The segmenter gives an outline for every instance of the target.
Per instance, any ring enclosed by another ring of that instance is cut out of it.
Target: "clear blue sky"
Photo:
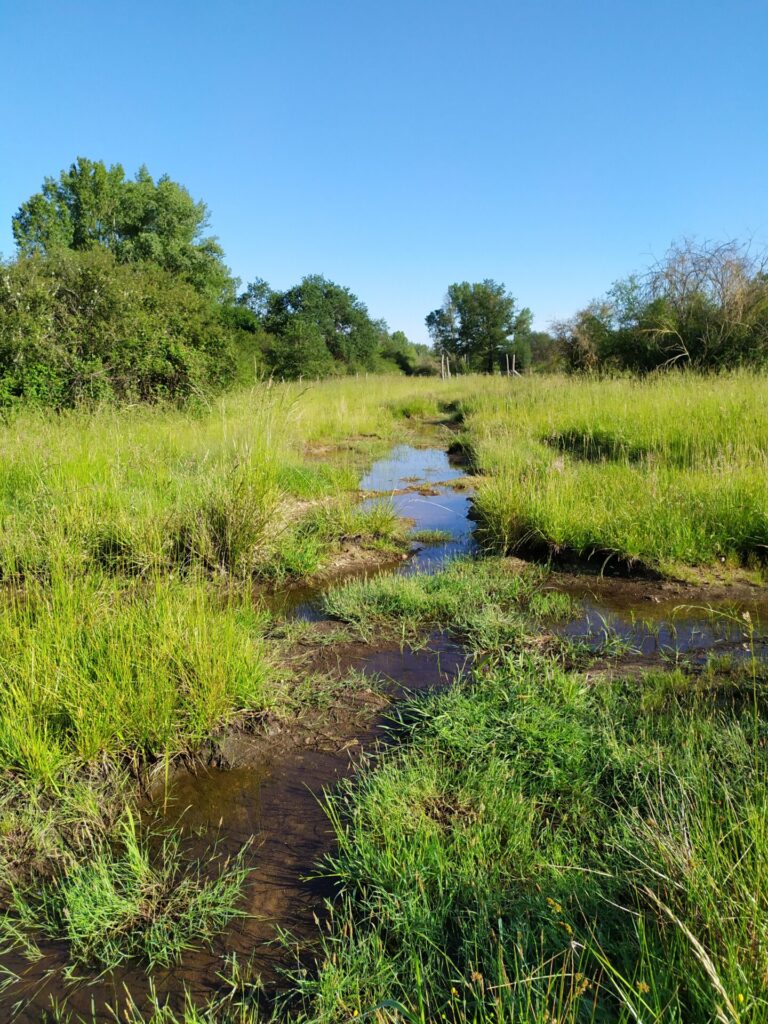
[[[682,236],[768,240],[768,7],[766,0],[506,1],[490,0],[242,0],[130,0],[0,0],[2,131],[0,135],[0,253],[13,254],[10,219],[20,203],[78,155],[168,173],[206,201],[230,266],[244,281],[259,275],[281,289],[316,271],[352,288],[377,316],[425,341],[423,319],[453,281],[494,277],[534,310],[538,326],[569,314]]]

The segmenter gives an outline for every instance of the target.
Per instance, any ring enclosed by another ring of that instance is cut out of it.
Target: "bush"
[[[0,405],[8,405],[22,398],[57,407],[72,406],[80,402],[108,399],[153,401],[164,398],[178,398],[225,385],[232,380],[236,369],[231,330],[223,323],[216,306],[187,283],[150,264],[122,265],[106,250],[94,249],[86,251],[59,250],[52,255],[24,257],[0,267]]]

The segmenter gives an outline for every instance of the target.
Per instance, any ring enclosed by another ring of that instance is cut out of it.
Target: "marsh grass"
[[[562,617],[572,609],[572,602],[567,596],[546,588],[547,572],[532,566],[521,572],[502,559],[489,558],[484,560],[456,559],[441,572],[433,575],[416,574],[404,577],[385,574],[346,583],[330,589],[324,596],[324,607],[329,614],[364,631],[374,628],[393,630],[399,635],[412,639],[429,627],[449,629],[475,647],[485,650],[499,649],[518,643],[534,629]]]
[[[640,682],[621,681],[594,688],[536,655],[507,654],[445,694],[419,701],[404,720],[411,742],[390,750],[328,804],[340,848],[327,867],[343,890],[317,978],[299,981],[309,1019],[332,1020],[340,1012],[411,1020],[610,1021],[762,1021],[767,1011],[763,936],[768,926],[765,880],[768,799],[764,747],[753,747],[755,702],[749,670],[723,688],[713,674],[691,687],[682,673],[650,673]],[[763,688],[756,695],[761,730],[766,716]]]
[[[632,564],[644,563],[673,573],[680,565],[760,566],[765,562],[768,543],[768,380],[762,375],[738,373],[710,378],[681,374],[638,380],[592,380],[552,377],[523,379],[505,390],[490,385],[464,401],[465,445],[485,475],[474,500],[481,525],[478,534],[492,549],[546,554],[571,553]]]
[[[36,939],[64,939],[68,944],[72,974],[85,965],[113,969],[131,958],[140,959],[148,968],[167,967],[178,962],[184,951],[211,940],[238,912],[238,905],[248,873],[242,852],[232,861],[223,862],[214,876],[210,864],[190,863],[184,855],[178,835],[170,833],[159,837],[152,851],[150,837],[140,834],[136,817],[126,809],[108,839],[102,835],[86,854],[69,857],[54,874],[11,884],[7,909],[0,920],[0,935],[8,948],[21,946],[31,960],[37,956]]]
[[[323,867],[340,888],[323,932],[317,970],[290,972],[291,986],[267,1015],[278,1019],[321,1024],[354,1019],[421,1024],[436,1021],[553,1023],[760,1024],[768,1012],[764,937],[768,932],[765,870],[768,853],[768,774],[763,738],[768,707],[763,670],[745,664],[724,678],[712,667],[694,676],[679,670],[650,672],[641,679],[617,679],[596,687],[535,653],[507,652],[485,662],[448,691],[414,700],[397,720],[402,742],[369,759],[357,776],[328,797],[328,812],[338,845]],[[255,985],[234,984],[208,1007],[134,1019],[169,1022],[232,1021],[249,1024],[263,1018]]]

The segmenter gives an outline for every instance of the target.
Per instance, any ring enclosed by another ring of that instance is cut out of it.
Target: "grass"
[[[238,907],[249,871],[243,864],[243,852],[233,861],[220,864],[218,873],[211,878],[211,864],[190,864],[184,856],[178,836],[171,833],[160,837],[158,849],[152,851],[148,836],[140,836],[135,817],[127,810],[121,817],[109,843],[98,843],[87,856],[72,859],[53,876],[25,886],[16,882],[10,890],[9,910],[0,924],[0,934],[10,946],[21,944],[28,956],[40,956],[35,939],[66,939],[74,969],[82,965],[114,969],[132,958],[140,958],[149,969],[176,965],[185,951],[213,939],[240,912]]]
[[[245,877],[242,863],[190,864],[174,834],[148,838],[136,827],[139,780],[237,720],[314,700],[310,685],[292,687],[281,664],[281,630],[253,598],[253,589],[318,576],[346,549],[365,547],[384,555],[446,538],[407,536],[388,502],[356,507],[358,468],[392,444],[408,440],[419,421],[449,417],[463,432],[458,440],[482,474],[476,494],[479,531],[489,551],[591,554],[676,572],[683,566],[761,566],[768,541],[768,426],[765,377],[736,374],[713,379],[679,375],[638,382],[550,378],[435,381],[361,378],[307,387],[262,385],[198,409],[130,408],[46,415],[20,410],[0,428],[0,887],[3,941],[34,958],[51,938],[67,940],[73,970],[138,957],[150,966],[174,963],[188,946],[205,942],[233,916]],[[445,694],[415,701],[401,725],[407,742],[386,752],[328,803],[340,848],[328,868],[341,885],[317,974],[296,976],[283,1015],[329,1023],[359,1015],[413,1021],[701,1021],[756,1022],[766,1018],[766,807],[764,680],[719,662],[696,678],[679,671],[593,686],[531,648],[548,622],[569,611],[569,600],[549,590],[543,570],[509,571],[502,559],[456,562],[436,576],[375,577],[331,589],[326,608],[359,637],[381,632],[414,642],[431,629],[450,629],[483,656],[473,676]],[[186,1021],[256,1019],[243,977],[222,1001],[186,1013]],[[337,453],[324,462],[306,456],[313,448]],[[156,1021],[173,1021],[172,1011],[157,1006]]]
[[[724,682],[713,674],[694,681],[680,673],[648,673],[642,681],[619,681],[595,689],[540,656],[505,654],[444,695],[429,697],[408,711],[409,742],[380,759],[328,804],[340,848],[327,867],[343,889],[319,975],[301,986],[314,1020],[373,1013],[419,1020],[619,1021],[762,1021],[767,1013],[763,936],[767,933],[768,780],[762,736],[766,711],[764,683],[747,674]]]
[[[404,639],[414,640],[431,628],[448,629],[465,639],[471,646],[487,651],[518,644],[534,630],[568,613],[573,606],[568,596],[546,589],[547,572],[532,566],[520,573],[504,560],[488,558],[480,561],[458,559],[451,562],[444,571],[431,575],[416,574],[404,577],[384,574],[339,585],[325,592],[324,603],[325,611],[342,621],[353,624],[364,634],[372,630],[393,632]]]
[[[682,670],[649,672],[641,679],[619,679],[594,687],[541,655],[517,651],[498,655],[448,691],[411,702],[398,725],[404,741],[385,750],[327,800],[338,846],[323,868],[340,887],[321,941],[317,972],[298,971],[276,1014],[279,1019],[321,1024],[358,1018],[417,1024],[439,1021],[629,1024],[636,1021],[759,1024],[768,1014],[764,939],[768,931],[768,779],[765,749],[766,681],[755,665],[687,676]],[[135,1013],[135,1022],[253,1022],[262,1018],[256,985],[242,974],[209,1008],[191,1007],[179,1016],[158,1006],[150,1017]]]
[[[216,731],[237,720],[295,703],[279,661],[282,646],[270,618],[252,598],[251,583],[277,584],[318,574],[345,546],[366,547],[385,554],[408,545],[390,502],[356,508],[357,460],[370,457],[372,444],[405,437],[410,429],[404,403],[383,406],[374,391],[361,403],[359,383],[341,381],[315,388],[264,385],[228,396],[211,408],[140,407],[49,414],[18,409],[0,429],[0,812],[0,894],[4,940],[37,956],[36,937],[67,939],[73,963],[115,964],[124,956],[140,956],[148,964],[170,963],[189,942],[202,941],[230,915],[243,873],[235,866],[205,884],[169,834],[153,853],[129,840],[125,823],[135,811],[146,771],[202,746]],[[352,458],[320,462],[305,458],[306,443],[336,441],[352,431],[361,435]],[[394,380],[391,388],[405,396],[409,389]],[[436,411],[435,396],[418,400]]]
[[[449,542],[453,539],[452,534],[448,531],[437,529],[423,529],[409,532],[409,539],[417,543],[425,545],[436,545]]]
[[[673,574],[682,566],[762,566],[768,547],[768,379],[761,375],[739,373],[713,378],[676,374],[641,381],[626,379],[605,381],[552,377],[522,379],[504,390],[489,386],[462,402],[466,444],[486,478],[477,492],[476,505],[485,542],[494,550],[532,552],[544,555],[563,552],[629,563],[643,563]]]

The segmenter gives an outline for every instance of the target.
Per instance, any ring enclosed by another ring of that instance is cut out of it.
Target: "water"
[[[210,950],[190,952],[179,967],[152,975],[157,994],[178,1010],[182,1007],[184,986],[201,1001],[220,986],[219,972],[228,953],[250,961],[269,988],[280,988],[282,967],[297,961],[274,941],[277,927],[290,931],[301,945],[303,962],[311,963],[312,945],[331,885],[312,875],[318,860],[331,849],[332,837],[322,803],[324,792],[353,771],[365,747],[388,739],[383,727],[381,687],[367,688],[363,682],[355,692],[313,718],[297,721],[282,738],[237,736],[237,766],[229,771],[204,770],[177,775],[159,812],[164,821],[182,825],[190,857],[205,857],[215,841],[221,855],[235,852],[250,841],[249,865],[253,868],[244,903],[245,916],[229,927]],[[734,604],[721,602],[716,617],[702,608],[682,608],[683,600],[655,596],[653,584],[553,577],[553,585],[577,597],[582,610],[561,632],[596,648],[632,649],[649,661],[684,655],[701,660],[713,651],[745,656],[749,622],[760,636],[768,619],[768,599],[752,598]],[[398,446],[388,458],[376,462],[359,483],[368,501],[392,500],[399,515],[413,519],[414,530],[445,530],[450,539],[437,545],[414,544],[408,561],[394,561],[388,569],[401,574],[438,571],[449,559],[475,553],[470,490],[450,486],[464,475],[462,469],[440,449]],[[63,944],[50,943],[41,962],[29,965],[18,956],[5,957],[3,966],[23,976],[0,997],[0,1019],[33,1024],[54,998],[85,1019],[115,1020],[107,1008],[124,1006],[126,989],[143,1006],[148,998],[148,980],[142,968],[133,966],[66,987],[61,977],[68,955]],[[467,668],[467,653],[446,635],[434,634],[424,650],[385,645],[375,649],[358,645],[326,649],[317,668],[342,675],[351,669],[382,680],[389,699],[446,686]],[[306,618],[321,618],[322,587],[290,592],[282,606],[284,613]],[[766,654],[765,642],[758,640],[758,653]]]
[[[753,656],[765,659],[768,655],[768,598],[761,596],[708,600],[704,597],[651,598],[638,596],[629,584],[624,593],[616,594],[596,581],[592,586],[582,584],[563,587],[580,601],[581,614],[560,630],[561,634],[582,642],[593,649],[629,653],[644,659],[667,661],[685,660],[688,664],[701,664],[714,655],[727,655],[735,660],[748,660]]]
[[[450,559],[475,554],[474,523],[470,517],[473,490],[468,487],[458,488],[450,484],[465,477],[465,470],[442,449],[402,445],[394,448],[388,457],[377,461],[361,479],[359,487],[368,496],[361,504],[365,508],[382,501],[392,502],[397,515],[412,521],[412,532],[439,530],[449,535],[449,539],[435,544],[413,541],[407,561],[397,557],[376,569],[406,575],[418,572],[437,573]],[[323,620],[322,597],[326,586],[296,587],[279,595],[272,603],[272,608],[285,616],[311,621]],[[336,578],[336,582],[370,575],[370,569],[357,569]]]

